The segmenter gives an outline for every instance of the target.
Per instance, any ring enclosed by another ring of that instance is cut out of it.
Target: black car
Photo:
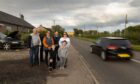
[[[21,41],[20,40],[17,35],[18,33],[18,31],[15,31],[13,32],[8,35],[6,35],[0,32],[0,48],[4,48],[2,49],[7,50],[14,48],[22,48],[23,46],[23,42]]]
[[[101,37],[103,38],[99,38],[92,46],[91,44],[92,52],[93,53],[95,53],[103,59],[104,61],[108,59],[109,58],[113,58],[126,59],[130,60],[133,56],[131,43],[130,42],[129,40],[121,37]]]

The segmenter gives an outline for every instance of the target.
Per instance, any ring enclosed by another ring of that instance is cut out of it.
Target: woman
[[[59,46],[61,46],[64,40],[65,41],[67,42],[67,47],[70,47],[71,43],[70,45],[70,39],[66,31],[65,33],[64,31],[63,35],[64,36],[60,38],[59,42]]]
[[[50,59],[52,63],[53,56],[54,54],[52,48],[54,45],[54,41],[52,37],[50,36],[50,32],[49,30],[46,34],[46,35],[43,39],[43,43],[45,51],[45,61],[48,66],[49,64],[49,68],[51,71],[53,66],[51,62],[51,66],[50,64]],[[48,54],[50,54],[50,57],[48,59]]]

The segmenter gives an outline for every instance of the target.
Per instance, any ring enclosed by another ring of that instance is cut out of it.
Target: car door
[[[100,50],[100,46],[101,38],[100,38],[97,40],[96,41],[94,45],[94,53],[96,53],[98,55],[100,51],[98,50]]]

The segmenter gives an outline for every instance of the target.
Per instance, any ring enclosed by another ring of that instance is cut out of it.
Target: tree
[[[74,29],[74,35],[77,36],[81,36],[83,34],[83,30],[81,29],[74,28],[73,31]]]
[[[121,36],[121,31],[119,29],[114,32],[113,33],[114,36]]]
[[[52,26],[52,32],[55,32],[57,31],[61,34],[59,35],[63,35],[64,31],[65,31],[64,28],[63,28],[59,25],[54,25],[56,26]]]
[[[130,26],[126,28],[123,30],[121,31],[124,32],[125,30],[125,38],[128,38],[131,42],[135,44],[139,44],[140,42],[140,33],[139,35],[140,31],[140,25],[135,25],[137,26]]]

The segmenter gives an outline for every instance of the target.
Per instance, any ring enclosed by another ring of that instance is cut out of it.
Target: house
[[[24,16],[22,15],[20,15],[20,18],[14,16],[1,11],[0,12],[0,32],[4,32],[3,33],[7,31],[11,32],[14,31],[25,32],[29,32],[35,27],[29,23],[28,22],[24,20]]]
[[[47,28],[42,25],[38,26],[40,27],[36,27],[40,30],[43,31],[52,31],[51,28]]]

